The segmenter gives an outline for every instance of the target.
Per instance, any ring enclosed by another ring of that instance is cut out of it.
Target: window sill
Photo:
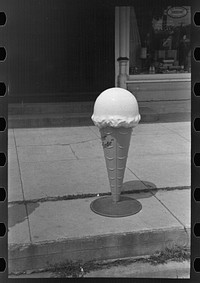
[[[191,82],[191,73],[176,73],[172,74],[143,74],[133,75],[129,75],[129,79],[126,82],[127,84],[132,83],[145,83],[168,82]]]

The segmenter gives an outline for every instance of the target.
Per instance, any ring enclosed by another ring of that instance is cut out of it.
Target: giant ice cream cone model
[[[110,127],[106,127],[101,129],[100,130],[102,142],[102,145],[104,149],[104,153],[110,185],[113,201],[116,202],[120,200],[120,196],[122,188],[124,175],[126,166],[130,141],[131,138],[132,128],[122,128],[124,127],[116,128]]]
[[[130,215],[141,209],[140,204],[135,200],[137,208],[136,210],[130,207],[130,198],[122,197],[121,194],[128,153],[132,130],[136,126],[140,120],[140,116],[137,102],[133,94],[126,90],[121,88],[110,88],[101,93],[97,98],[95,102],[93,115],[91,117],[94,123],[99,129],[101,134],[102,146],[103,146],[107,169],[111,192],[111,198],[102,198],[95,201],[91,204],[92,210],[99,214],[117,217]]]

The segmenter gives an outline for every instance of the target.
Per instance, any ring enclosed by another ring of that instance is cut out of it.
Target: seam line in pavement
[[[14,142],[16,151],[17,161],[19,169],[20,181],[21,185],[22,193],[23,198],[26,212],[28,225],[29,234],[30,242],[32,242],[31,231],[30,227],[30,223],[28,213],[28,209],[25,201],[25,197],[23,188],[23,184],[21,170],[19,159],[17,148],[16,140],[15,136],[15,132],[13,131]]]
[[[167,156],[174,155],[174,152],[168,152],[164,153],[157,153],[156,152],[156,156],[161,156],[159,157],[163,156]],[[187,158],[188,156],[188,151],[190,150],[186,150],[184,151],[180,151],[175,154],[178,155],[186,155]],[[134,156],[137,156],[135,157],[140,156],[138,157],[144,156],[144,154],[142,153],[134,153]],[[154,158],[155,154],[155,153],[149,153],[149,152],[145,154],[145,156],[153,156]],[[191,148],[189,153],[190,155],[191,150]]]
[[[191,141],[186,138],[180,134],[180,133],[175,130],[170,128],[171,127],[167,127],[164,123],[163,127],[175,133],[179,136],[183,138],[185,140],[191,144]],[[190,135],[191,137],[191,127],[189,130]]]
[[[145,182],[140,179],[129,167],[125,167],[140,181],[147,189],[152,189],[148,187],[145,183]],[[156,189],[156,188],[155,187],[155,189]]]
[[[71,147],[71,143],[69,146],[73,154],[77,161],[78,160],[79,160],[78,156],[76,154],[75,150],[73,150],[72,145]]]
[[[20,204],[41,202],[51,202],[67,200],[77,200],[91,198],[99,197],[104,196],[111,195],[111,192],[106,192],[102,193],[92,193],[82,194],[72,195],[54,196],[51,197],[51,196],[35,199],[23,200],[10,201],[9,204]],[[129,194],[146,193],[150,191],[153,193],[152,191],[166,191],[181,190],[190,189],[190,186],[183,186],[179,187],[175,187],[155,188],[149,188],[141,190],[134,190],[122,191],[121,195],[122,194]]]
[[[154,197],[160,202],[163,207],[165,207],[165,210],[166,208],[168,212],[182,225],[186,233],[187,233],[187,230],[185,226],[174,214],[175,213],[172,213],[170,209],[159,199],[158,199],[156,195],[152,193],[151,189],[150,189],[147,187],[152,195]],[[142,183],[146,186],[145,184],[146,183],[141,180],[140,179],[137,175],[136,176],[130,168],[128,168]]]
[[[163,205],[174,218],[182,225],[186,233],[187,233],[187,228],[185,226],[176,216],[162,201],[156,196],[153,194],[152,193],[152,192],[150,193]]]
[[[93,133],[100,139],[101,139],[99,135],[98,137],[98,134],[94,131],[93,130],[92,128],[91,130],[91,126],[88,126],[92,133]],[[99,132],[99,134],[100,134],[100,133]]]
[[[45,146],[43,147],[48,146],[68,146],[72,145],[81,144],[97,140],[101,139],[98,136],[98,138],[87,140],[79,141],[79,142],[63,143],[57,143],[41,144],[27,144],[29,145],[24,144],[16,146],[17,147],[22,147],[33,146],[37,146],[35,147],[39,146],[41,147]]]

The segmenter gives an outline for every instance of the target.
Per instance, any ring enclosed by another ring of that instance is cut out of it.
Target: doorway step
[[[93,125],[91,117],[93,110],[94,102],[90,101],[91,102],[80,102],[58,103],[35,103],[13,104],[8,104],[8,128],[26,128],[49,127],[59,127],[82,126],[89,126]],[[157,112],[148,107],[140,106],[140,113],[142,118],[140,123],[151,123],[159,121],[159,116]]]

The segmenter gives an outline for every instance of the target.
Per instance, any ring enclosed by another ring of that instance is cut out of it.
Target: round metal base
[[[94,212],[103,216],[110,217],[123,217],[132,215],[138,213],[142,208],[142,207],[141,203],[134,199],[126,196],[120,196],[120,201],[115,203],[112,199],[112,196],[105,196],[107,197],[103,197],[95,199],[90,205],[91,210]]]

